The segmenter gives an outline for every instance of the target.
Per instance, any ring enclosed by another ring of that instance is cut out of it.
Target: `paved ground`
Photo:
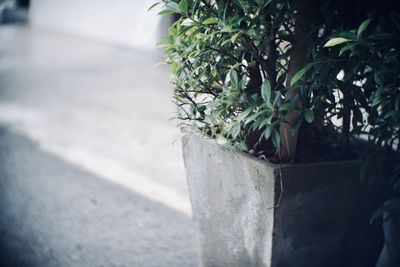
[[[65,163],[63,160],[40,150],[39,146],[24,138],[13,134],[1,127],[0,130],[0,266],[9,267],[25,267],[113,266],[117,267],[128,266],[195,266],[195,253],[193,241],[193,232],[190,219],[186,216],[159,203],[150,200],[80,169]]]
[[[195,266],[195,246],[190,214],[190,209],[179,142],[179,130],[168,120],[173,110],[166,68],[153,68],[160,58],[158,54],[115,47],[57,33],[24,27],[0,27],[0,233],[3,266],[11,266],[48,266]]]

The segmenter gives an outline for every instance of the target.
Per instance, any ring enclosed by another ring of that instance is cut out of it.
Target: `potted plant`
[[[194,220],[198,235],[200,266],[374,266],[378,259],[384,267],[397,261],[396,242],[386,242],[386,251],[379,256],[384,239],[378,223],[369,224],[372,212],[382,205],[374,214],[371,221],[381,220],[382,214],[396,219],[400,184],[399,142],[400,114],[400,81],[399,52],[400,20],[399,11],[387,2],[368,1],[264,0],[201,1],[189,0],[166,0],[155,5],[162,4],[160,15],[179,14],[179,18],[169,29],[168,37],[159,44],[166,46],[165,53],[173,74],[174,100],[178,108],[178,119],[191,129],[183,136],[183,149]]]

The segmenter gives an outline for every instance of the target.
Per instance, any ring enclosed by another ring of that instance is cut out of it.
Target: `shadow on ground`
[[[98,266],[196,266],[194,235],[190,218],[163,205],[145,198],[129,190],[100,178],[64,162],[60,159],[43,151],[31,141],[10,132],[5,127],[0,127],[0,265],[10,267]]]

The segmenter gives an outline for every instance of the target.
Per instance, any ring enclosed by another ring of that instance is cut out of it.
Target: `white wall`
[[[147,12],[148,7],[156,0],[32,0],[30,10],[30,21],[32,25],[47,28],[73,33],[86,37],[98,39],[108,42],[137,48],[154,49],[156,42],[161,38],[161,28],[165,29],[166,25],[161,25],[162,18],[156,15],[157,11],[155,10]]]

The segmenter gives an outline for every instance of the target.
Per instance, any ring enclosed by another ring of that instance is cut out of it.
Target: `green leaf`
[[[231,40],[230,38],[231,42],[231,43],[235,43],[236,40],[240,33],[240,32],[237,33],[232,35]]]
[[[303,68],[298,71],[292,78],[290,84],[292,86],[299,80],[300,80],[305,73],[312,67],[312,64],[309,64],[307,65]]]
[[[308,123],[312,123],[314,120],[314,112],[311,110],[307,109],[306,111],[305,109],[304,117],[305,115],[305,119]]]
[[[286,111],[290,110],[289,111],[293,110],[296,106],[293,102],[287,102],[283,103],[279,108],[279,111]]]
[[[216,137],[216,139],[217,143],[221,145],[225,145],[229,143],[227,139],[223,136],[220,134],[219,133]]]
[[[359,40],[357,38],[357,34],[356,36],[355,30],[351,31],[340,32],[337,37],[339,37],[350,40],[351,41],[355,41]]]
[[[264,1],[262,0],[256,0],[256,3],[259,4],[257,5],[261,7],[262,6]]]
[[[167,15],[175,13],[177,13],[177,11],[175,10],[169,9],[165,9],[161,11],[158,13],[158,15],[163,16],[163,15]]]
[[[239,121],[239,122],[243,120],[253,111],[253,107],[250,107],[248,108],[244,111],[237,117],[237,121]]]
[[[352,40],[340,37],[336,37],[338,38],[333,38],[328,41],[324,46],[325,47],[332,47]]]
[[[384,96],[380,95],[377,96],[373,98],[373,102],[372,102],[371,106],[374,107],[380,104],[385,98]]]
[[[262,121],[258,126],[258,130],[259,130],[268,124],[270,124],[268,118],[268,117],[267,115],[267,119],[261,118],[262,117],[258,118],[259,119],[257,120],[262,119]]]
[[[187,0],[181,0],[179,4],[179,9],[182,13],[186,14],[188,9],[188,5]]]
[[[264,131],[264,137],[267,141],[269,139],[272,133],[273,127],[270,125],[268,125]]]
[[[150,11],[151,10],[162,3],[163,2],[157,2],[153,4],[148,8],[147,12],[148,11]]]
[[[177,63],[175,62],[174,61],[171,65],[171,72],[174,74],[176,74],[177,68]]]
[[[233,27],[229,26],[224,26],[221,30],[221,32],[226,33],[231,33],[236,31],[238,31],[231,28]]]
[[[247,117],[245,121],[245,124],[247,124],[254,121],[261,113],[262,112],[258,112],[256,113],[255,113]]]
[[[239,145],[239,149],[243,151],[248,151],[249,150],[248,147],[244,141],[242,141],[244,140],[240,141]]]
[[[282,100],[282,96],[280,92],[276,91],[275,90],[272,94],[272,98],[274,99],[272,104],[277,110],[278,108],[281,104]]]
[[[266,78],[263,82],[261,89],[261,95],[262,97],[265,102],[270,103],[271,93],[271,88],[270,83]]]
[[[231,136],[233,137],[231,138],[235,138],[239,135],[240,131],[240,123],[235,123],[232,127],[230,131]]]
[[[257,36],[257,32],[253,29],[249,29],[251,30],[246,31],[246,34],[252,37]]]
[[[370,23],[371,21],[371,19],[366,19],[368,20],[363,21],[359,27],[357,31],[357,38],[360,38],[361,35],[366,29]]]
[[[164,10],[162,10],[162,11],[157,14],[159,15],[166,15],[175,13],[179,13],[180,10],[178,4],[174,2],[170,2],[170,3],[164,6]]]
[[[231,83],[235,86],[239,85],[238,84],[238,75],[237,73],[233,68],[230,73],[230,77]]]
[[[260,8],[263,8],[271,2],[271,0],[256,0],[257,3]]]
[[[278,131],[274,128],[273,127],[272,134],[272,142],[276,149],[277,147],[278,151],[280,147],[280,136]]]
[[[216,18],[213,17],[209,18],[203,21],[202,24],[206,25],[217,24],[218,22],[217,18]]]
[[[399,110],[400,106],[400,94],[396,97],[395,104],[395,109],[398,110]]]
[[[340,49],[339,54],[340,57],[343,53],[352,48],[357,44],[355,43],[350,43]]]

